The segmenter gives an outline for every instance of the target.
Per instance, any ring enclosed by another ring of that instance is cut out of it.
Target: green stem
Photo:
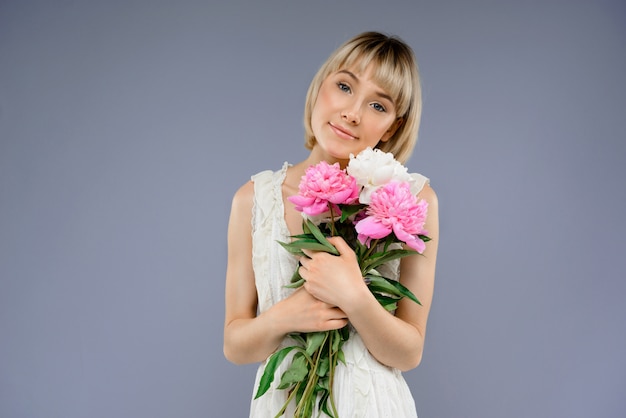
[[[376,240],[371,241],[368,249],[364,255],[362,259],[363,260],[369,260],[373,252],[377,246],[379,242],[379,239],[374,239]],[[361,265],[361,272],[364,277],[368,272],[369,268],[369,266],[368,268],[369,263],[365,262],[364,263],[360,262],[359,263],[360,267]]]
[[[287,407],[297,392],[302,382],[298,382],[298,383],[292,390],[285,403],[281,409],[278,413],[274,418],[278,418],[282,416],[285,412]]]
[[[328,340],[330,332],[326,332],[324,340],[319,348],[316,350],[315,357],[312,367],[309,371],[309,378],[301,399],[296,407],[295,416],[301,416],[305,418],[309,417],[315,400],[311,397],[315,395],[315,388],[317,384],[318,378],[317,370],[319,366],[320,359],[324,346]]]
[[[332,348],[334,346],[332,337],[341,338],[338,331],[334,330],[331,336],[331,340],[329,346],[329,371],[330,375],[329,380],[329,394],[331,406],[334,417],[338,417],[338,412],[334,400],[333,388],[334,380],[335,367],[338,356],[338,352],[334,354]]]
[[[328,203],[329,208],[330,212],[331,221],[330,225],[331,229],[331,236],[335,236],[336,235],[335,224],[335,218],[332,205],[331,203]]]

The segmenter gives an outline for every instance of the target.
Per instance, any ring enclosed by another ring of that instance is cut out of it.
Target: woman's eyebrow
[[[359,80],[357,76],[350,71],[344,69],[337,72],[340,73],[346,74],[352,78],[355,82],[359,82]]]
[[[344,69],[337,71],[338,74],[345,74],[349,76],[351,78],[357,83],[359,83],[359,79],[355,74],[348,70]],[[393,104],[394,100],[387,94],[383,91],[377,90],[375,93],[380,97],[387,100]]]

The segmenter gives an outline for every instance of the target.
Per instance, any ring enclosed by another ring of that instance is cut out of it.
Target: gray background
[[[419,145],[408,166],[429,176],[440,197],[442,231],[435,298],[423,363],[405,375],[416,398],[420,417],[623,417],[626,413],[625,254],[626,214],[626,6],[623,1],[296,1],[217,4],[203,1],[4,1],[0,2],[0,411],[1,417],[246,417],[255,366],[233,366],[222,357],[222,335],[226,226],[232,193],[253,173],[305,158],[301,117],[306,89],[317,68],[337,45],[358,32],[373,29],[397,33],[415,48],[423,76],[425,110]]]

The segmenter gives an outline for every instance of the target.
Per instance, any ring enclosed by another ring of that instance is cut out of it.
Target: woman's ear
[[[380,142],[386,142],[394,135],[398,128],[400,128],[404,122],[404,120],[401,116],[394,121],[390,127],[383,135],[380,140]]]

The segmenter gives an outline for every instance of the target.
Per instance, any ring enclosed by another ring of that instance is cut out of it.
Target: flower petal
[[[303,207],[302,212],[310,216],[314,216],[319,215],[327,211],[328,209],[328,202],[324,201],[319,201],[310,205]]]
[[[375,239],[387,237],[391,232],[391,227],[386,226],[382,223],[377,220],[374,216],[370,216],[363,219],[355,224],[355,229],[358,233]]]

